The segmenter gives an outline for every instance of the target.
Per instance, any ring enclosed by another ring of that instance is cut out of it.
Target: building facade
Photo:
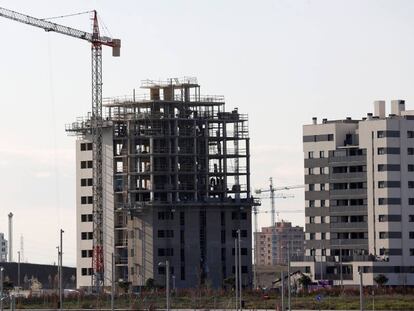
[[[256,264],[260,266],[279,265],[288,265],[288,247],[289,249],[289,255],[293,258],[297,256],[304,256],[304,228],[299,226],[294,226],[289,222],[281,222],[276,222],[275,226],[263,227],[261,232],[255,232],[256,254]],[[271,242],[273,238],[275,242]]]
[[[4,236],[4,233],[0,233],[0,262],[6,262],[8,257],[7,258],[8,253],[7,248],[8,250],[8,243]]]
[[[414,111],[406,111],[404,100],[391,101],[391,114],[385,115],[385,101],[375,101],[374,106],[374,114],[370,113],[361,120],[346,119],[334,121],[323,120],[319,125],[315,117],[312,124],[303,126],[303,144],[305,160],[306,240],[306,252],[302,262],[295,262],[294,265],[311,274],[314,280],[333,280],[335,284],[354,285],[359,284],[359,270],[363,275],[363,280],[365,285],[375,285],[374,279],[377,274],[387,275],[389,285],[414,285]]]
[[[143,81],[142,87],[149,91],[149,95],[109,99],[105,103],[105,116],[103,133],[104,223],[104,251],[105,279],[110,280],[111,254],[115,253],[116,279],[130,282],[135,287],[143,286],[150,278],[160,285],[165,283],[165,263],[167,259],[177,288],[185,288],[208,284],[216,288],[222,286],[223,280],[234,274],[234,239],[239,229],[241,233],[242,277],[244,286],[250,286],[252,282],[251,269],[252,254],[251,209],[253,202],[250,192],[250,158],[247,116],[239,113],[236,109],[227,113],[223,96],[200,96],[200,87],[194,77],[164,81]],[[86,119],[68,126],[67,131],[78,134],[77,147],[77,210],[78,250],[77,273],[78,287],[89,287],[91,283],[93,247],[92,149],[90,133],[90,120]]]

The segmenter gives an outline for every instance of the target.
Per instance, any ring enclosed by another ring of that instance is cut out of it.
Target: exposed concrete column
[[[152,136],[150,139],[150,180],[151,185],[150,192],[150,201],[153,202],[154,200],[154,191],[155,187],[154,182],[154,171],[155,169],[154,164],[155,164],[154,159],[154,139]]]

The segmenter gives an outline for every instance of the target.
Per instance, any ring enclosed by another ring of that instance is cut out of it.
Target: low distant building
[[[299,226],[292,226],[291,222],[283,222],[276,222],[275,226],[263,227],[261,232],[255,232],[256,254],[256,263],[258,266],[279,265],[286,265],[288,262],[288,248],[290,245],[290,254],[292,259],[295,256],[304,256],[304,228]]]
[[[7,253],[8,255],[7,248],[8,244],[6,239],[4,237],[4,233],[0,233],[0,262],[6,262],[7,260]]]
[[[40,283],[40,285],[43,290],[58,289],[58,265],[50,265],[27,263],[20,263],[20,282],[18,279],[18,263],[14,262],[5,262],[0,265],[4,268],[4,279],[10,281],[15,286],[21,285],[19,286],[24,289],[29,289],[33,283],[37,283],[37,287]],[[62,284],[64,289],[76,289],[76,268],[72,267],[63,266]]]

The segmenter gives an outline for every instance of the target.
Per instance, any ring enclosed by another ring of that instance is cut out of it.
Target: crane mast
[[[102,111],[102,45],[104,45],[112,47],[113,56],[118,57],[120,54],[121,40],[115,39],[100,35],[97,12],[93,10],[93,29],[92,33],[65,26],[42,19],[37,18],[17,12],[0,7],[0,17],[2,17],[43,29],[48,32],[54,32],[80,39],[87,41],[91,43],[92,65],[92,106],[91,127],[91,132],[93,147],[93,252],[92,264],[94,273],[92,279],[92,285],[98,292],[103,284],[104,275],[103,236],[103,187],[102,168],[103,164],[102,149],[102,128],[103,124]]]

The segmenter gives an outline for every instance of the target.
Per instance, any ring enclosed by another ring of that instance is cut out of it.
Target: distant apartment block
[[[305,178],[306,244],[305,257],[293,264],[311,274],[314,280],[333,280],[334,284],[355,285],[359,282],[359,270],[363,271],[363,280],[366,285],[375,285],[373,280],[376,275],[383,274],[389,278],[388,285],[414,285],[414,110],[406,111],[404,100],[393,100],[391,104],[391,114],[385,115],[385,101],[375,101],[374,112],[359,120],[348,118],[341,120],[332,120],[323,119],[320,124],[315,117],[312,124],[303,126],[303,141]]]
[[[7,249],[8,245],[7,241],[4,237],[4,233],[0,233],[0,262],[6,262],[7,260],[7,253],[8,255]]]
[[[285,222],[284,221],[275,223],[275,226],[263,227],[261,232],[255,233],[256,252],[256,265],[286,265],[288,262],[288,247],[290,247],[289,253],[291,257],[304,255],[304,228],[299,226],[292,226],[291,222]]]

